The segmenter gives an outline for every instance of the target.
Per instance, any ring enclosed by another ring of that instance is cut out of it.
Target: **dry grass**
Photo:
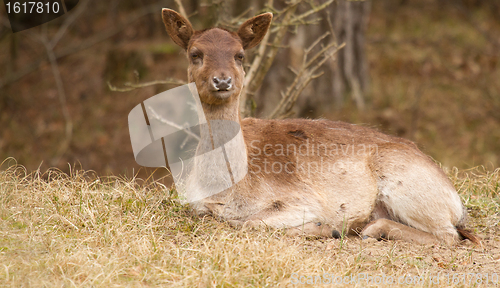
[[[0,286],[98,286],[102,287],[121,286],[237,287],[288,286],[297,278],[292,273],[303,275],[321,275],[328,273],[338,276],[365,274],[394,276],[434,276],[441,271],[440,287],[448,287],[446,275],[473,273],[500,273],[500,228],[500,170],[491,173],[475,170],[450,173],[471,214],[470,227],[483,237],[485,249],[479,249],[466,240],[455,247],[435,246],[418,246],[400,242],[365,241],[355,238],[340,240],[303,237],[290,238],[283,235],[283,231],[236,230],[225,224],[210,218],[199,219],[191,215],[188,208],[179,204],[173,191],[159,184],[149,184],[139,179],[123,179],[115,177],[98,177],[93,172],[75,171],[67,174],[54,170],[30,173],[20,166],[6,164],[0,172]],[[361,282],[356,286],[365,287],[367,282]],[[424,286],[431,286],[425,277]]]

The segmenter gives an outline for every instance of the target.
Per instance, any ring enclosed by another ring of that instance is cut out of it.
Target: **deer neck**
[[[230,134],[234,132],[234,129],[222,129],[221,125],[224,126],[228,125],[232,127],[225,127],[228,128],[235,127],[232,125],[237,125],[240,130],[240,118],[238,101],[232,101],[222,105],[212,105],[201,102],[202,107],[207,123],[207,129],[202,129],[201,134],[201,139],[200,144],[204,147],[203,152],[207,152],[220,146],[217,139],[227,139],[232,138]],[[245,147],[243,142],[241,144]]]
[[[233,138],[235,131],[235,127],[241,132],[241,125],[238,101],[237,100],[221,105],[213,105],[202,103],[203,112],[207,122],[208,129],[203,129],[201,135],[201,142],[206,144],[213,143],[208,148],[211,150],[218,147],[221,143],[218,144],[218,139],[224,139],[227,141]],[[240,148],[245,147],[243,136],[237,139],[233,139],[241,142],[236,144],[240,145]]]
[[[207,121],[207,129],[202,129],[201,134],[201,138],[198,147],[198,155],[205,154],[214,150],[219,159],[222,154],[225,159],[222,163],[213,158],[208,157],[202,158],[196,164],[198,171],[203,171],[204,176],[199,175],[205,184],[210,181],[207,179],[219,179],[224,178],[222,174],[229,170],[231,177],[230,181],[233,185],[238,182],[247,174],[248,166],[247,154],[245,142],[240,124],[240,118],[238,101],[232,101],[223,105],[209,105],[202,102],[203,111]],[[219,163],[217,167],[213,167],[216,162]]]
[[[238,103],[239,98],[235,100],[225,104],[219,105],[213,105],[202,103],[202,107],[205,114],[206,120],[227,120],[236,122],[240,124],[240,116]]]

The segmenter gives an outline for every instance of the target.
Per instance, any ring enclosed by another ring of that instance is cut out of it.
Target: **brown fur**
[[[248,172],[243,179],[227,190],[191,204],[199,214],[210,213],[235,225],[265,225],[288,228],[290,234],[305,233],[333,237],[339,237],[341,231],[368,237],[410,241],[423,244],[440,242],[453,243],[459,240],[459,234],[475,243],[479,243],[479,238],[462,229],[466,218],[466,212],[452,184],[440,168],[413,143],[405,139],[386,135],[372,129],[341,122],[299,119],[282,120],[240,119],[238,102],[244,79],[242,57],[244,50],[256,46],[262,39],[269,28],[272,16],[269,12],[247,20],[236,33],[217,28],[200,31],[193,31],[188,21],[174,11],[163,8],[163,18],[167,31],[174,41],[186,50],[189,59],[188,76],[190,82],[195,82],[210,127],[210,120],[230,120],[240,123],[243,135],[238,143],[242,148],[227,156],[241,164],[234,170],[241,173],[248,164]],[[210,85],[212,77],[231,77],[234,85],[229,90],[217,91]],[[211,173],[212,164],[199,162],[196,173]],[[199,147],[209,147],[210,140],[203,136]]]

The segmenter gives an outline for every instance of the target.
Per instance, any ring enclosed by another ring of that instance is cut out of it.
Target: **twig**
[[[336,47],[338,44],[338,42],[335,30],[333,24],[331,20],[330,13],[331,12],[327,10],[326,12],[327,14],[327,22],[329,27],[330,33],[330,34],[332,37],[332,43],[335,43]]]
[[[241,92],[240,97],[240,111],[246,116],[249,111],[247,111],[247,105],[248,91],[251,81],[253,81],[258,70],[261,65],[269,39],[271,33],[267,33],[263,39],[260,45],[257,53],[244,80],[244,85]]]
[[[184,18],[188,19],[188,16],[185,10],[181,1],[182,0],[175,0],[176,5],[177,4],[179,12]]]
[[[320,5],[316,7],[313,7],[311,4],[311,9],[306,12],[302,14],[292,18],[291,20],[292,24],[293,22],[297,22],[300,24],[303,19],[326,8],[335,1],[333,0],[329,0]]]
[[[319,18],[307,21],[303,19],[315,13],[317,13],[326,8],[332,3],[334,2],[334,0],[330,0],[316,7],[315,7],[311,5],[311,9],[310,9],[306,12],[298,16],[295,16],[285,23],[285,21],[282,21],[273,25],[274,27],[269,32],[274,33],[278,31],[280,27],[285,26],[290,26],[307,25],[316,24],[322,19],[320,18]],[[279,12],[282,13],[284,12]]]
[[[149,106],[147,106],[147,110],[148,108],[151,113],[151,118],[160,121],[160,122],[175,128],[179,130],[182,130],[190,136],[198,140],[200,140],[200,137],[194,133],[189,130],[189,128],[184,127],[166,119],[165,119],[159,115],[158,114],[154,109]]]
[[[165,80],[156,80],[148,82],[142,83],[137,83],[137,84],[126,82],[128,83],[124,83],[125,88],[121,88],[116,86],[113,86],[109,81],[107,82],[108,86],[111,91],[124,92],[132,91],[133,90],[150,86],[158,85],[162,84],[179,85],[183,85],[187,84],[185,81],[177,79],[172,78],[168,78]]]
[[[41,41],[45,47],[51,67],[53,75],[55,80],[58,93],[58,97],[62,112],[65,123],[65,139],[61,144],[59,148],[54,161],[54,166],[58,163],[69,147],[71,141],[73,129],[73,125],[67,105],[66,96],[62,79],[55,54],[54,55],[53,47],[48,40],[45,34],[41,39]]]
[[[82,1],[84,2],[80,5],[78,7],[72,14],[71,12],[69,17],[65,19],[64,23],[61,26],[56,33],[56,34],[52,39],[49,44],[50,44],[51,49],[53,49],[61,39],[67,30],[81,14],[83,12],[84,12],[87,7],[87,4],[91,1]]]

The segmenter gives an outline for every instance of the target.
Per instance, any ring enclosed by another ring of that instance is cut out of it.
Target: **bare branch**
[[[269,118],[285,118],[290,116],[293,114],[292,109],[298,97],[311,81],[321,76],[323,72],[316,73],[317,70],[329,59],[342,48],[346,45],[344,44],[337,46],[336,42],[332,42],[327,45],[309,59],[309,56],[314,47],[318,45],[321,41],[331,33],[327,32],[319,38],[307,48],[306,47],[302,62],[302,67],[297,71],[292,71],[297,75],[290,86],[286,89],[286,93],[282,93],[282,98],[280,102],[268,117]]]
[[[246,104],[249,92],[247,92],[250,86],[250,82],[254,79],[257,72],[262,63],[269,39],[271,33],[267,33],[263,39],[260,45],[257,53],[244,80],[244,85],[240,94],[240,110],[244,114],[246,114],[247,105]]]
[[[249,101],[261,85],[275,58],[280,48],[284,48],[282,42],[289,28],[295,26],[317,24],[320,19],[318,18],[306,20],[306,18],[328,7],[335,0],[328,0],[318,6],[314,6],[312,2],[308,2],[311,6],[309,10],[299,15],[295,15],[297,6],[304,1],[298,0],[288,3],[288,7],[278,12],[273,6],[272,0],[266,4],[266,9],[275,11],[275,20],[270,30],[262,42],[245,78],[244,84],[240,97],[240,110],[242,117],[249,116],[251,113],[252,102]],[[321,39],[318,40],[314,43],[320,42],[326,35]],[[316,61],[316,58],[311,61]]]
[[[106,40],[120,32],[134,22],[143,17],[152,13],[157,12],[158,5],[150,5],[129,16],[126,21],[119,26],[99,33],[83,42],[66,47],[54,52],[55,58],[57,59],[79,52],[105,40]],[[0,88],[17,81],[21,79],[21,78],[38,69],[43,62],[48,59],[48,55],[46,53],[38,59],[18,72],[13,74],[8,77],[0,79]]]
[[[184,81],[179,79],[170,78],[165,79],[167,80],[156,80],[148,82],[135,84],[130,82],[124,83],[125,88],[121,88],[116,86],[113,86],[109,81],[107,82],[108,86],[111,91],[122,92],[126,92],[134,90],[140,88],[142,88],[150,86],[166,84],[171,85],[176,85],[178,86],[188,84]]]
[[[185,125],[179,125],[160,116],[152,107],[148,106],[147,107],[147,108],[151,113],[150,117],[159,121],[164,124],[168,125],[179,130],[183,131],[190,136],[200,141],[200,137],[194,133],[188,128],[190,127],[185,127]]]
[[[330,34],[332,37],[332,43],[335,43],[335,45],[338,45],[338,42],[335,30],[333,24],[331,20],[330,12],[327,9],[326,14],[327,12],[327,21],[330,32]]]
[[[49,44],[50,44],[51,49],[53,49],[61,39],[64,35],[67,30],[82,13],[86,10],[87,6],[87,4],[91,1],[83,1],[82,5],[78,5],[78,8],[74,12],[70,14],[70,16],[66,18],[62,25],[58,30],[56,34],[50,42]]]
[[[182,0],[175,0],[176,5],[177,4],[179,12],[184,18],[188,19],[188,16],[181,1]]]
[[[245,83],[248,83],[248,86],[244,87],[240,97],[240,111],[243,117],[250,115],[251,111],[251,106],[248,100],[248,96],[253,94],[260,86],[264,78],[272,64],[275,58],[279,48],[279,46],[283,39],[286,34],[288,26],[282,26],[276,33],[273,40],[272,44],[269,49],[265,56],[257,57],[253,60],[261,63],[258,66],[257,71],[253,74],[252,78],[245,79]],[[283,17],[282,23],[287,23],[289,22],[297,7],[297,4],[301,1],[296,1],[290,4],[285,13]]]
[[[311,7],[311,9],[306,12],[302,14],[292,18],[291,21],[293,23],[295,22],[299,24],[302,23],[303,19],[307,17],[324,9],[334,2],[334,0],[329,0],[320,5],[316,7],[315,8],[312,4]]]
[[[41,39],[41,41],[45,47],[51,67],[53,75],[55,80],[58,93],[58,99],[61,106],[62,114],[65,121],[65,136],[64,141],[62,141],[53,162],[53,165],[57,165],[60,160],[67,150],[71,141],[73,129],[73,125],[69,110],[67,106],[66,95],[62,79],[56,57],[53,50],[53,47],[50,43],[45,33]]]

